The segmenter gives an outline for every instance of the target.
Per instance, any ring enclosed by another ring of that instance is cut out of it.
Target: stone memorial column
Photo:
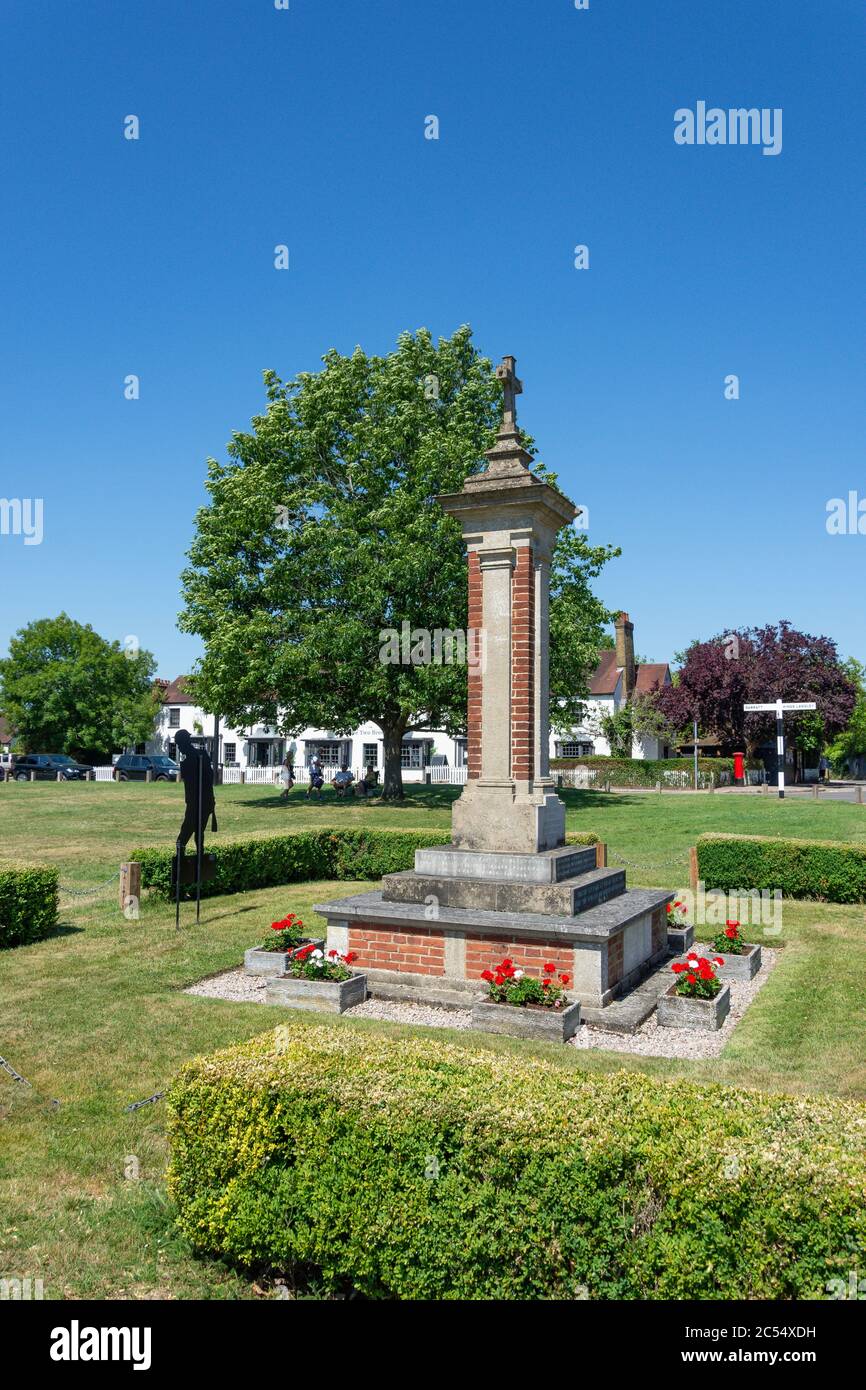
[[[438,498],[445,511],[459,519],[468,550],[469,623],[481,640],[469,641],[466,648],[482,658],[469,672],[467,788],[453,808],[453,842],[463,849],[535,853],[564,844],[564,806],[557,797],[549,773],[549,605],[548,601],[550,558],[558,529],[572,521],[577,509],[564,495],[529,472],[530,457],[521,444],[516,422],[515,397],[522,389],[510,357],[496,370],[504,386],[503,420],[484,472],[468,478],[461,492]]]

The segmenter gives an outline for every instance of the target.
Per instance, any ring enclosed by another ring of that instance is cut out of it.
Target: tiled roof
[[[619,676],[619,669],[616,663],[616,653],[614,648],[600,650],[599,655],[599,664],[589,683],[590,695],[612,695],[615,691]]]
[[[164,703],[173,705],[194,703],[186,691],[185,687],[188,677],[180,676],[168,683],[162,697]]]
[[[604,649],[599,652],[599,664],[589,683],[590,696],[614,695],[622,669],[617,666],[615,649]],[[635,694],[646,694],[665,683],[669,667],[667,663],[645,663],[636,667]]]
[[[637,666],[636,673],[635,691],[639,694],[647,694],[657,687],[664,685],[669,668],[668,663],[648,663]]]

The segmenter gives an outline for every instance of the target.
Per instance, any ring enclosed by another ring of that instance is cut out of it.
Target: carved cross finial
[[[517,430],[515,397],[522,393],[523,385],[516,375],[516,359],[512,356],[505,356],[501,365],[496,368],[496,375],[503,385],[503,416],[500,430]]]

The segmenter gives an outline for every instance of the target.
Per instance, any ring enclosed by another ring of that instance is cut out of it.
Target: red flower
[[[725,936],[731,940],[735,940],[738,935],[738,924],[729,924],[725,929]]]
[[[494,979],[494,983],[498,986],[502,986],[505,982],[505,977],[500,974],[497,974]]]
[[[513,964],[511,958],[505,957],[501,963],[500,968],[510,968]]]
[[[722,957],[718,957],[713,958],[715,964],[716,964],[722,967],[725,963]]]
[[[563,986],[567,986],[570,981],[570,976],[566,974],[560,974],[559,979]]]
[[[666,910],[668,914],[673,910],[671,902],[666,905]]]
[[[683,963],[674,963],[671,968],[674,973],[680,973],[687,970],[688,966]]]
[[[546,974],[551,974],[555,973],[556,968],[554,963],[545,963],[543,968]]]
[[[346,964],[350,964],[354,962],[358,957],[358,953],[350,951],[345,955],[344,960]]]
[[[494,977],[492,972],[489,970],[484,970],[481,975],[480,978],[488,983],[493,981]]]

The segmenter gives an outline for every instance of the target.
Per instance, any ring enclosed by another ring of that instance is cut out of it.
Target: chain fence
[[[658,869],[672,867],[684,868],[684,855],[687,851],[683,852],[677,856],[660,861],[633,861],[608,851],[608,860],[637,870],[650,869]]]
[[[82,898],[94,895],[102,891],[111,884],[119,880],[120,876],[120,870],[114,872],[111,876],[94,887],[81,890],[75,889],[68,885],[60,884],[58,886],[59,892],[64,895],[75,898]]]

